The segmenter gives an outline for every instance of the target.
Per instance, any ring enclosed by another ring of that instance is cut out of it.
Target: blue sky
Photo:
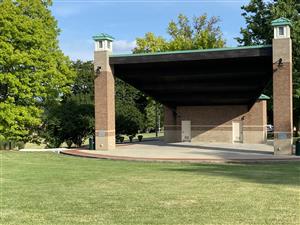
[[[102,32],[107,33],[115,37],[114,48],[114,53],[129,53],[131,49],[135,46],[135,37],[143,37],[145,33],[150,31],[162,36],[168,38],[166,30],[169,22],[176,19],[179,13],[183,13],[191,18],[206,13],[210,16],[218,16],[221,20],[220,25],[228,46],[238,46],[234,38],[239,36],[240,27],[245,26],[244,19],[241,15],[242,11],[241,6],[246,4],[250,1],[230,0],[109,0],[54,0],[54,4],[51,8],[53,14],[58,21],[59,28],[62,30],[59,38],[61,50],[72,59],[91,60],[93,57],[93,43],[92,36]]]

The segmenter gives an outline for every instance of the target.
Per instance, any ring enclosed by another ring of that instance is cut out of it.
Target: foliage
[[[42,135],[44,138],[48,147],[59,147],[65,141],[70,147],[73,143],[79,147],[85,139],[94,132],[94,81],[93,64],[91,61],[83,62],[79,60],[71,64],[76,73],[76,76],[71,86],[71,92],[67,95],[65,95],[63,101],[54,103],[50,106],[47,109],[44,116],[44,125],[42,131]]]
[[[139,131],[143,129],[144,118],[143,117],[142,113],[138,110],[136,106],[132,104],[123,104],[122,102],[116,101],[116,131],[117,135],[122,134],[130,135],[135,136]]]
[[[147,131],[152,131],[156,129],[156,103],[157,105],[156,101],[149,97],[148,99],[148,103],[145,109],[145,117],[146,115],[145,122],[145,126],[147,129]]]
[[[222,37],[222,33],[219,26],[217,26],[218,22],[220,21],[219,18],[215,17],[208,18],[206,14],[204,14],[198,17],[194,17],[191,24],[189,20],[185,15],[181,14],[178,17],[177,22],[173,21],[169,23],[167,31],[170,36],[170,40],[167,40],[160,36],[156,36],[150,32],[145,34],[145,38],[136,38],[137,46],[133,51],[135,53],[154,52],[158,52],[180,50],[202,49],[213,48],[217,48],[224,47],[225,41]]]
[[[43,125],[40,130],[40,137],[44,139],[45,144],[50,148],[58,148],[64,142],[64,138],[61,131],[61,124],[60,115],[61,117],[59,106],[56,102],[57,105],[50,108],[46,111],[45,110],[44,117],[45,117]]]
[[[249,4],[242,7],[244,11],[242,15],[243,15],[246,21],[246,28],[241,28],[241,33],[242,37],[237,38],[238,42],[243,45],[272,44],[273,34],[273,29],[271,25],[271,21],[278,18],[283,17],[290,19],[292,23],[291,36],[293,44],[293,72],[294,104],[294,117],[295,125],[299,127],[300,117],[300,43],[300,17],[299,12],[300,6],[299,1],[295,0],[282,0],[270,1],[266,2],[262,0],[251,0]],[[267,90],[268,94],[272,96],[272,89],[270,85]]]
[[[164,49],[168,49],[167,41],[162,37],[160,36],[155,36],[155,34],[151,32],[147,32],[149,33],[146,33],[144,38],[136,38],[137,46],[133,51],[135,53],[155,52],[161,52],[166,50]]]
[[[147,102],[145,100],[145,96],[138,90],[132,86],[126,83],[120,79],[116,78],[116,131],[117,135],[125,134],[128,135],[137,135],[138,131],[143,130],[145,117],[143,115],[144,109],[147,105]]]
[[[143,138],[143,135],[138,135],[138,140],[141,142]]]
[[[69,86],[72,81],[73,73],[70,69],[70,61],[63,54],[59,48],[57,37],[59,33],[56,20],[53,17],[49,8],[51,1],[32,0],[4,0],[0,2],[0,110],[0,139],[28,141],[34,133],[34,131],[41,123],[41,117],[44,106],[58,99],[65,94],[69,92]]]
[[[94,66],[92,61],[87,61],[85,62],[78,60],[74,62],[72,62],[72,67],[76,72],[76,76],[73,84],[72,85],[71,93],[72,95],[77,97],[78,101],[88,103],[92,103],[94,100],[94,81],[95,77],[94,72]]]
[[[127,134],[120,131],[120,130],[123,125],[119,125],[123,123],[118,115],[122,115],[122,117],[128,116],[130,118],[126,118],[127,121],[131,121],[131,114],[129,113],[124,114],[123,109],[124,105],[131,105],[131,108],[125,110],[130,110],[139,111],[139,116],[143,121],[143,125],[139,127],[138,131],[146,130],[147,132],[155,130],[156,126],[156,102],[152,98],[148,97],[140,91],[128,84],[117,78],[116,79],[116,132],[119,134]],[[159,103],[159,109],[163,107]]]
[[[220,21],[218,17],[211,17],[209,20],[206,13],[198,17],[193,17],[193,23],[191,24],[188,18],[182,14],[179,14],[177,23],[173,21],[170,22],[168,28],[168,33],[171,37],[169,44],[169,50],[179,50],[202,49],[217,48],[224,47],[225,41],[222,37],[222,33],[219,26],[216,25]]]
[[[121,102],[125,104],[135,104],[135,102],[139,100],[143,95],[141,92],[132,86],[126,83],[120,79],[118,78],[116,78],[115,83],[115,92],[116,102]]]
[[[163,105],[156,101],[152,98],[151,97],[147,97],[147,104],[144,110],[145,118],[145,132],[148,132],[159,131],[160,128],[163,124]]]
[[[90,104],[85,104],[72,100],[67,100],[56,106],[50,109],[47,114],[47,120],[45,120],[43,136],[48,147],[59,147],[63,142],[72,143],[80,147],[87,136],[92,134],[94,131],[94,105]]]

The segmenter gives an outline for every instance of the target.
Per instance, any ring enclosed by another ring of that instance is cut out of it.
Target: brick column
[[[288,155],[292,154],[292,145],[293,131],[292,127],[293,123],[292,88],[292,42],[289,37],[289,32],[286,37],[280,37],[278,32],[275,26],[275,32],[274,30],[275,37],[273,40],[273,103],[274,125],[274,154],[283,155]],[[289,27],[285,26],[285,30],[289,31]]]
[[[94,67],[96,72],[95,85],[95,146],[96,150],[104,150],[115,149],[115,86],[114,82],[113,69],[109,63],[109,57],[110,51],[104,51],[94,51]],[[97,73],[97,68],[101,67],[100,72]]]

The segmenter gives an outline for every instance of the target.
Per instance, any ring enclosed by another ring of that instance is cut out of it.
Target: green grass
[[[300,223],[300,172],[299,163],[277,164],[196,164],[154,163],[101,160],[79,158],[51,153],[37,153],[13,152],[1,151],[1,224],[29,224],[36,225],[47,224],[51,225],[68,224],[74,225],[81,224],[173,224],[228,224],[232,225],[241,224],[283,224],[288,225]]]

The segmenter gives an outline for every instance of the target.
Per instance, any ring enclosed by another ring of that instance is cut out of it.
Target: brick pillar
[[[109,57],[110,51],[98,51],[100,50],[94,52],[94,67],[96,72],[95,85],[95,146],[96,150],[104,150],[115,149],[115,86],[114,82],[113,69],[109,63]],[[100,72],[97,73],[97,68],[101,67]]]
[[[283,155],[292,155],[292,143],[293,131],[292,127],[293,123],[292,88],[292,42],[289,36],[289,28],[288,24],[275,24],[274,28],[273,51],[273,103],[274,125],[274,154]],[[279,33],[279,26],[282,29]]]

